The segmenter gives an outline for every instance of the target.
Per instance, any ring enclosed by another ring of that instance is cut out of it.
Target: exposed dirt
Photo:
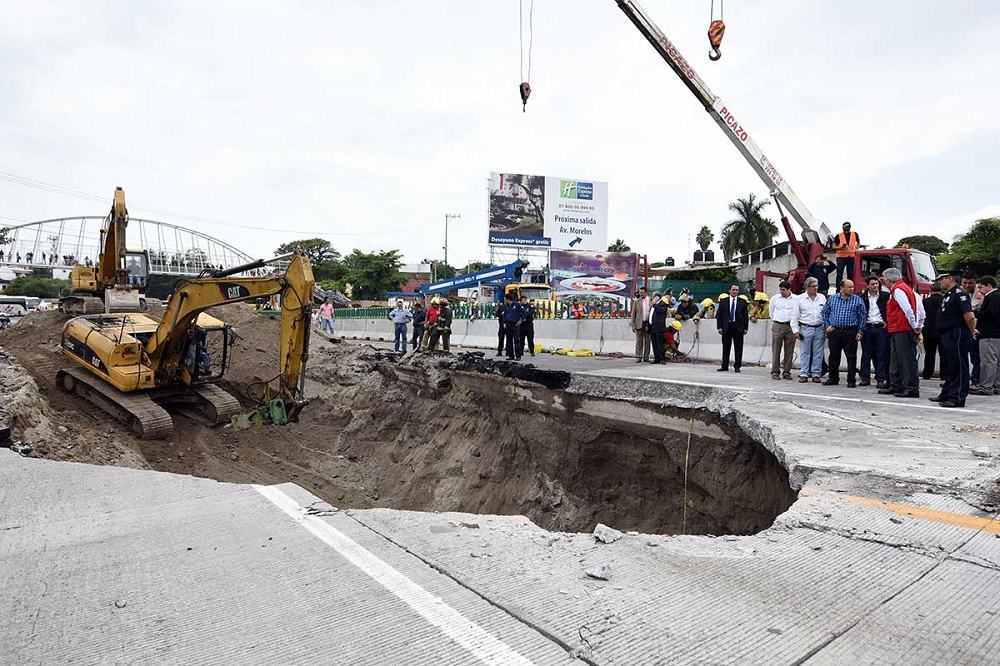
[[[56,351],[64,316],[51,312],[34,314],[0,334],[0,345],[13,360],[0,356],[0,416],[13,424],[16,437],[32,444],[41,457],[162,470],[235,482],[297,483],[337,506],[523,514],[549,529],[590,531],[598,521],[625,531],[748,534],[766,527],[795,500],[786,472],[764,448],[710,413],[618,403],[607,408],[595,400],[562,392],[570,376],[487,359],[480,355],[411,354],[403,358],[366,346],[333,344],[315,335],[308,367],[310,402],[295,425],[237,432],[229,428],[210,429],[177,415],[170,440],[139,441],[123,426],[79,398],[57,392],[51,380],[61,360]],[[274,376],[278,355],[277,323],[239,306],[225,306],[212,313],[233,324],[239,336],[225,388],[242,399],[249,384]]]

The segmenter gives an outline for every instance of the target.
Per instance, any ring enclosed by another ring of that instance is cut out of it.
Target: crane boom
[[[768,187],[771,194],[777,198],[788,210],[805,232],[811,232],[813,216],[771,161],[766,156],[726,104],[712,92],[677,48],[633,0],[616,0],[619,7],[684,83]]]

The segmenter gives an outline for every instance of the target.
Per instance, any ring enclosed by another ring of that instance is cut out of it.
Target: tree
[[[361,300],[385,300],[387,291],[397,291],[406,278],[400,271],[402,261],[398,250],[384,251],[373,253],[365,253],[356,249],[342,260],[348,271],[343,282],[352,284],[354,298]]]
[[[707,225],[701,227],[695,238],[696,241],[702,251],[707,251],[710,246],[715,239],[714,235]]]
[[[467,263],[464,269],[465,274],[476,272],[487,269],[492,267],[492,263],[483,261],[471,261]]]
[[[615,242],[608,246],[607,252],[631,252],[631,249],[629,245],[627,245],[623,239],[616,239]]]
[[[965,234],[956,237],[949,252],[938,257],[937,263],[940,268],[951,270],[967,269],[978,273],[995,275],[1000,267],[1000,217],[979,219]]]
[[[349,270],[342,261],[324,261],[312,264],[313,275],[317,282],[330,281],[343,282]]]
[[[935,236],[925,235],[916,235],[901,238],[895,246],[900,247],[907,245],[911,248],[917,249],[926,252],[931,255],[935,256],[946,253],[949,247],[947,243]]]
[[[69,280],[57,280],[48,278],[28,277],[20,277],[13,280],[3,293],[7,295],[32,296],[43,298],[57,298],[68,292],[69,286]]]
[[[759,200],[751,192],[747,198],[739,198],[727,207],[739,217],[726,223],[722,229],[720,242],[725,259],[729,261],[736,256],[749,253],[755,250],[772,245],[774,238],[778,233],[778,228],[773,221],[761,215],[761,211],[770,204],[769,200]]]
[[[290,242],[282,244],[275,250],[274,255],[276,256],[288,254],[301,247],[313,266],[326,262],[337,262],[341,260],[341,254],[334,249],[330,242],[320,238],[314,238],[303,240]]]
[[[0,228],[0,246],[5,245],[9,242],[9,228],[3,227],[5,228]]]

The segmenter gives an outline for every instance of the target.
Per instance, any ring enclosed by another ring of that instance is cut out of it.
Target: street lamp
[[[448,264],[448,225],[451,219],[458,219],[462,216],[459,214],[445,214],[445,220],[446,224],[445,227],[445,235],[444,256],[444,264]]]

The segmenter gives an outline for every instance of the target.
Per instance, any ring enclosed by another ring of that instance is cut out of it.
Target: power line
[[[371,236],[400,233],[408,231],[403,228],[380,231],[324,232],[280,229],[228,222],[193,216],[168,210],[140,204],[130,205],[130,209],[143,210],[187,221],[208,223],[215,225],[246,230],[277,232],[294,235],[323,237],[330,236],[365,235]],[[0,180],[19,185],[69,197],[100,203],[107,203],[107,198],[89,193],[29,178],[11,173],[0,171]],[[14,221],[28,222],[24,220],[0,216],[0,218]]]

